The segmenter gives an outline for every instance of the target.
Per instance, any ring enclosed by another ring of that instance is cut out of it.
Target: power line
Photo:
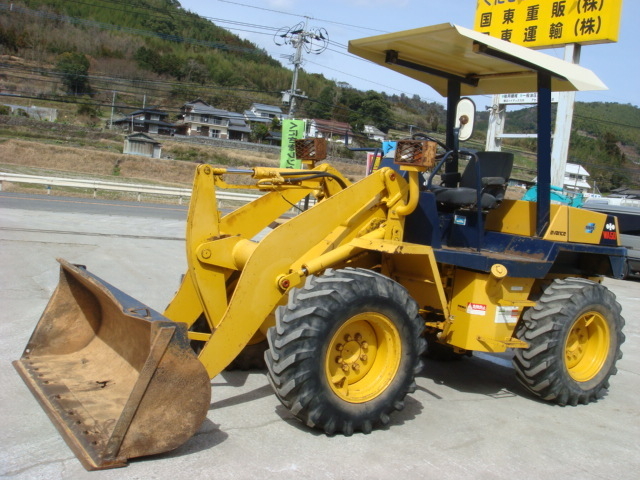
[[[633,125],[616,122],[611,121],[597,118],[588,117],[574,113],[574,117],[579,118],[586,120],[593,121],[600,123],[604,123],[613,125],[618,126],[637,129],[640,129],[640,125]]]
[[[260,50],[250,49],[244,49],[220,43],[206,42],[195,39],[190,39],[174,35],[166,35],[154,32],[114,25],[66,16],[51,14],[44,12],[25,9],[13,4],[9,7],[5,4],[0,4],[0,8],[14,12],[24,13],[81,24],[112,30],[123,31],[127,33],[141,34],[158,37],[172,41],[188,43],[193,42],[227,50],[237,50],[264,53]],[[308,61],[318,66],[389,89],[404,93],[400,90],[390,86],[374,82],[369,79],[350,74],[315,62]],[[630,128],[640,128],[640,126],[632,125],[579,115],[574,116],[595,122]],[[233,88],[216,86],[214,88],[223,90],[240,91],[273,94],[279,93],[261,90]],[[115,0],[97,0],[104,2],[148,9],[152,8],[146,4],[139,5],[126,2],[119,2]],[[275,30],[275,28],[242,22],[237,22],[229,20],[214,19],[220,21],[224,21],[241,25],[253,26]],[[355,59],[368,61],[363,59],[332,49],[328,50]],[[131,13],[130,10],[104,6],[99,7]],[[268,10],[264,8],[227,1],[226,3],[235,3],[242,6]],[[178,11],[180,15],[191,16],[206,18],[193,13],[182,13]],[[69,0],[73,3],[84,5],[97,6],[76,0]],[[213,87],[202,87],[197,84],[186,84],[193,88],[211,88]],[[176,86],[184,86],[184,83],[174,82],[164,82]],[[173,13],[163,9],[167,16]],[[343,46],[334,42],[328,42],[337,45],[342,49]],[[163,15],[152,9],[155,15]],[[113,81],[115,77],[104,77]],[[274,11],[278,13],[288,13]]]
[[[0,4],[0,10],[4,9],[33,16],[38,16],[54,20],[109,30],[117,31],[151,37],[155,37],[178,43],[188,43],[223,50],[247,53],[264,54],[263,50],[240,47],[218,42],[211,42],[190,38],[186,38],[176,35],[169,35],[135,28],[109,24],[80,18],[33,10],[14,5],[10,7],[5,4]],[[322,68],[332,70],[345,75],[402,93],[407,94],[409,93],[393,87],[375,82],[367,78],[349,74],[315,62],[309,62]],[[333,52],[366,62],[373,63],[367,60],[342,52],[332,49],[328,49]],[[96,6],[77,0],[69,0],[73,3]],[[122,9],[116,9],[112,7],[99,6],[102,8],[111,8],[120,11],[127,11]],[[265,9],[262,7],[256,7],[254,8]],[[134,5],[138,8],[142,5]]]
[[[178,87],[191,89],[196,93],[201,90],[209,93],[216,90],[220,90],[232,92],[276,94],[280,91],[273,91],[206,85],[184,82],[173,82],[157,80],[145,80],[129,79],[121,77],[97,75],[86,75],[85,77],[94,85],[91,94],[104,93],[110,93],[114,90],[121,94],[134,95],[141,95],[150,91],[165,95],[170,93],[169,89]],[[51,76],[58,79],[62,78],[63,74],[55,70],[40,68],[33,68],[0,63],[0,67],[6,72],[9,70],[42,75],[46,77],[38,79],[39,82],[54,83],[58,84],[61,80],[53,80],[45,78]],[[83,102],[47,98],[41,96],[21,95],[14,96],[25,98],[37,98],[43,100],[55,101],[59,102],[105,106],[109,104],[103,104],[92,101]],[[308,101],[335,108],[339,108],[346,113],[358,113],[357,111],[340,104],[330,104],[308,97]],[[27,81],[33,81],[33,77],[22,77],[9,72],[12,77]],[[532,153],[513,147],[508,147],[514,152],[525,154]],[[596,122],[603,121],[595,118],[581,117]],[[95,85],[103,82],[108,85],[100,88]],[[119,105],[118,108],[136,108],[138,107]],[[142,91],[135,92],[125,88],[137,88]],[[396,122],[397,125],[408,127],[407,123]],[[383,120],[379,118],[371,118],[375,120]],[[179,111],[173,107],[172,111]],[[85,93],[77,95],[82,97]],[[72,93],[66,96],[74,96]]]
[[[335,69],[317,63],[310,60],[306,60],[305,62],[320,66],[329,70],[331,70],[342,74],[348,76],[361,80],[365,80],[372,84],[387,88],[387,89],[394,90],[401,93],[407,94],[408,93],[399,89],[386,85],[361,77],[354,75]]]
[[[75,75],[84,78],[90,81],[110,81],[115,83],[122,82],[128,82],[132,84],[163,85],[174,87],[185,87],[220,90],[244,92],[275,94],[279,94],[281,90],[266,90],[224,86],[177,81],[155,80],[148,80],[134,79],[109,75],[102,75],[89,74],[85,75]],[[0,63],[0,68],[20,71],[47,76],[51,75],[60,78],[64,76],[64,73],[54,69],[48,69],[40,67],[30,67],[20,66],[4,63]]]
[[[244,7],[267,11],[284,15],[294,16],[304,18],[308,18],[313,20],[332,24],[336,25],[345,26],[358,29],[377,32],[382,33],[389,33],[388,31],[380,30],[368,27],[339,22],[306,15],[298,14],[262,7],[255,6],[233,1],[227,0],[217,0],[224,3],[232,4]]]

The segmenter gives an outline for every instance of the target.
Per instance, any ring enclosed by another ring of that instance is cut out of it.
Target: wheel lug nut
[[[337,364],[341,364],[345,362],[344,361],[342,357],[341,356],[337,356],[335,359],[335,361]]]
[[[358,363],[354,363],[352,366],[353,370],[356,372],[358,372],[360,368],[360,365]]]
[[[344,338],[346,342],[350,342],[352,339],[352,338],[350,334],[346,334],[344,337]]]
[[[362,354],[360,357],[360,360],[364,362],[366,362],[368,360],[368,356],[366,354]]]
[[[345,363],[342,364],[342,369],[344,372],[348,372],[349,370],[349,366]]]
[[[359,333],[358,332],[355,336],[355,340],[359,342],[362,340],[362,335]]]
[[[336,350],[340,352],[342,351],[344,347],[343,344],[337,344],[336,346]]]
[[[361,344],[361,348],[365,350],[369,349],[367,348],[369,347],[367,342],[365,341],[364,340]]]

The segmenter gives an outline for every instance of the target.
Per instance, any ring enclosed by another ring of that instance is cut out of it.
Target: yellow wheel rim
[[[571,377],[578,382],[585,382],[594,378],[602,369],[608,356],[610,341],[610,333],[608,324],[603,316],[597,312],[591,311],[584,314],[577,319],[571,328],[565,344],[565,363]]]
[[[399,368],[402,352],[400,336],[398,330],[388,317],[378,313],[367,312],[356,315],[343,324],[330,341],[326,354],[325,365],[326,377],[331,388],[338,397],[350,403],[363,403],[375,398],[387,389],[395,377]]]

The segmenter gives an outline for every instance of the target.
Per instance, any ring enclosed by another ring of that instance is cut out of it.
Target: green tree
[[[333,86],[329,85],[324,88],[315,102],[309,102],[306,106],[307,113],[310,118],[327,119],[331,118],[334,105],[335,90]]]
[[[371,90],[366,92],[365,96],[358,110],[362,118],[365,123],[374,125],[384,132],[386,133],[395,124],[389,103],[380,93]]]
[[[66,86],[68,93],[79,94],[90,93],[90,86],[88,78],[88,74],[90,63],[85,55],[73,52],[66,52],[58,56],[56,68],[62,75],[62,83]]]
[[[260,142],[260,143],[267,137],[269,133],[269,129],[267,125],[263,123],[257,123],[252,125],[251,129],[252,131],[251,136],[253,141]]]

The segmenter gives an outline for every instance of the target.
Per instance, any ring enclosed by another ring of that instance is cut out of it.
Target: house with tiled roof
[[[200,99],[184,104],[181,108],[181,112],[180,119],[176,123],[177,133],[190,136],[203,136],[213,138],[247,141],[251,131],[246,122],[244,115],[235,112],[231,112],[213,107]]]
[[[175,125],[167,121],[168,117],[168,113],[155,108],[143,108],[113,121],[113,125],[119,127],[128,132],[138,132],[165,135],[172,135],[175,131]]]
[[[352,140],[353,134],[351,127],[348,123],[334,120],[316,119],[311,119],[307,121],[307,135],[310,137],[322,138],[339,143],[350,144]]]
[[[283,118],[288,118],[283,113],[280,107],[276,106],[258,103],[253,103],[249,109],[244,111],[245,119],[249,122],[270,124],[275,117],[280,120]]]

